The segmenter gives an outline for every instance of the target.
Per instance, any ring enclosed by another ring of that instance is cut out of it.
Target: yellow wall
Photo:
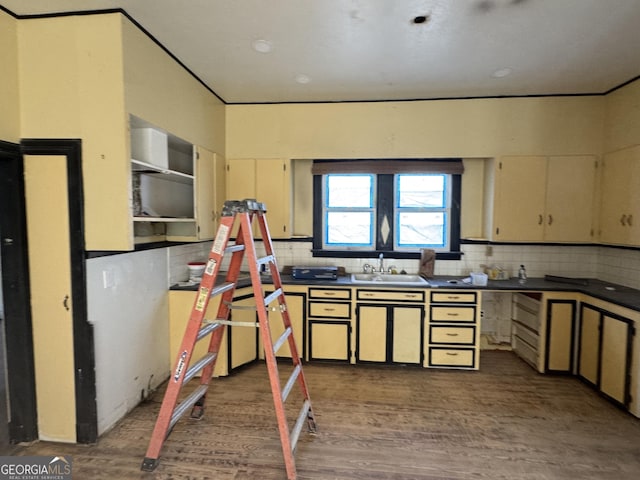
[[[569,154],[600,153],[603,123],[604,97],[553,97],[366,103],[255,105],[231,105],[227,107],[227,158],[251,157],[256,158],[274,157],[297,158],[418,157],[490,157],[509,154]]]
[[[0,65],[2,65],[2,73],[0,77],[0,118],[0,140],[17,143],[20,138],[19,120],[20,122],[18,83],[18,55],[17,32],[17,21],[13,17],[0,10]]]
[[[604,133],[604,153],[609,152],[633,145],[640,144],[640,79],[606,96],[605,124]]]
[[[121,29],[120,14],[21,20],[18,25],[19,37],[20,89],[22,113],[22,137],[41,138],[82,138],[86,243],[87,250],[128,249],[128,239],[133,236],[129,213],[130,186],[124,180],[128,175],[128,166],[126,144],[127,129],[124,105]]]
[[[128,112],[170,132],[183,139],[221,154],[225,152],[225,108],[224,104],[129,21],[123,18],[124,68],[126,107]]]

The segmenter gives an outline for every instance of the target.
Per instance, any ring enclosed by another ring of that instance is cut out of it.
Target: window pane
[[[398,185],[397,189],[398,195],[398,207],[425,207],[429,208],[438,207],[443,207],[445,200],[445,175],[397,175]]]
[[[326,238],[327,244],[332,245],[372,246],[372,236],[373,214],[370,212],[328,212],[326,218]]]
[[[329,208],[373,208],[373,175],[327,175],[326,180],[327,189],[326,206]]]
[[[446,245],[445,230],[445,216],[444,212],[420,212],[410,213],[406,212],[398,214],[397,243],[398,247],[407,247],[411,246],[422,247],[428,246],[437,247],[442,247]]]

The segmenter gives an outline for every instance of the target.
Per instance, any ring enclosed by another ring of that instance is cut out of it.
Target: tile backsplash
[[[599,246],[491,245],[466,244],[461,246],[463,254],[461,260],[445,260],[435,261],[435,275],[467,276],[471,272],[481,271],[486,266],[500,266],[512,276],[516,276],[519,264],[524,264],[530,277],[541,277],[546,274],[563,276],[595,278],[635,288],[640,289],[640,251]],[[311,266],[316,265],[332,265],[343,266],[349,272],[360,272],[365,264],[377,265],[377,258],[339,258],[313,257],[311,253],[312,242],[284,242],[276,241],[274,247],[278,264],[281,268],[287,265]],[[187,263],[191,261],[204,261],[208,256],[211,242],[196,243],[168,248],[170,271],[170,284],[186,280],[188,276]],[[403,269],[410,273],[416,273],[418,269],[418,259],[385,259],[385,267],[395,266],[399,271]]]

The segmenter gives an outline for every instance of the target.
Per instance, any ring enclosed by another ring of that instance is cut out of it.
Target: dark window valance
[[[462,159],[355,159],[353,160],[314,160],[312,170],[313,175],[334,174],[355,174],[360,173],[383,174],[411,173],[452,174],[462,174],[464,170]]]

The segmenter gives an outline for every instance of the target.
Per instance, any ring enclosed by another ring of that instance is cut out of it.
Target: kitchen
[[[593,155],[597,157],[638,144],[640,83],[635,81],[605,95],[415,101],[410,102],[224,105],[120,13],[20,20],[4,11],[0,12],[3,40],[2,54],[12,73],[1,80],[8,113],[0,125],[0,139],[16,143],[22,138],[83,138],[86,251],[93,252],[128,252],[115,255],[91,255],[86,261],[88,320],[95,328],[98,418],[98,433],[107,431],[165,378],[168,372],[168,309],[166,293],[168,286],[186,278],[186,262],[205,256],[209,243],[195,243],[135,252],[128,194],[127,116],[131,113],[180,137],[231,159],[266,159],[463,157],[467,178],[479,188],[463,190],[462,238],[490,240],[491,192],[487,165],[492,159],[510,155]],[[518,265],[523,262],[532,278],[549,274],[592,278],[639,289],[640,258],[637,249],[600,245],[595,240],[584,245],[498,244],[462,243],[462,259],[436,262],[436,275],[462,277],[484,265],[499,264],[513,274]],[[275,242],[280,265],[339,263],[349,271],[358,271],[371,259],[332,259],[311,257],[311,241],[303,238]],[[291,222],[292,233],[308,236],[309,210],[298,211],[296,203]],[[415,271],[415,261],[398,259],[396,266]],[[78,79],[87,87],[79,92],[68,86]],[[43,50],[59,64],[45,63]],[[139,338],[151,338],[140,352]],[[119,352],[120,362],[113,362],[113,351]],[[49,95],[50,90],[61,92],[60,96]],[[107,45],[123,45],[122,51]]]

